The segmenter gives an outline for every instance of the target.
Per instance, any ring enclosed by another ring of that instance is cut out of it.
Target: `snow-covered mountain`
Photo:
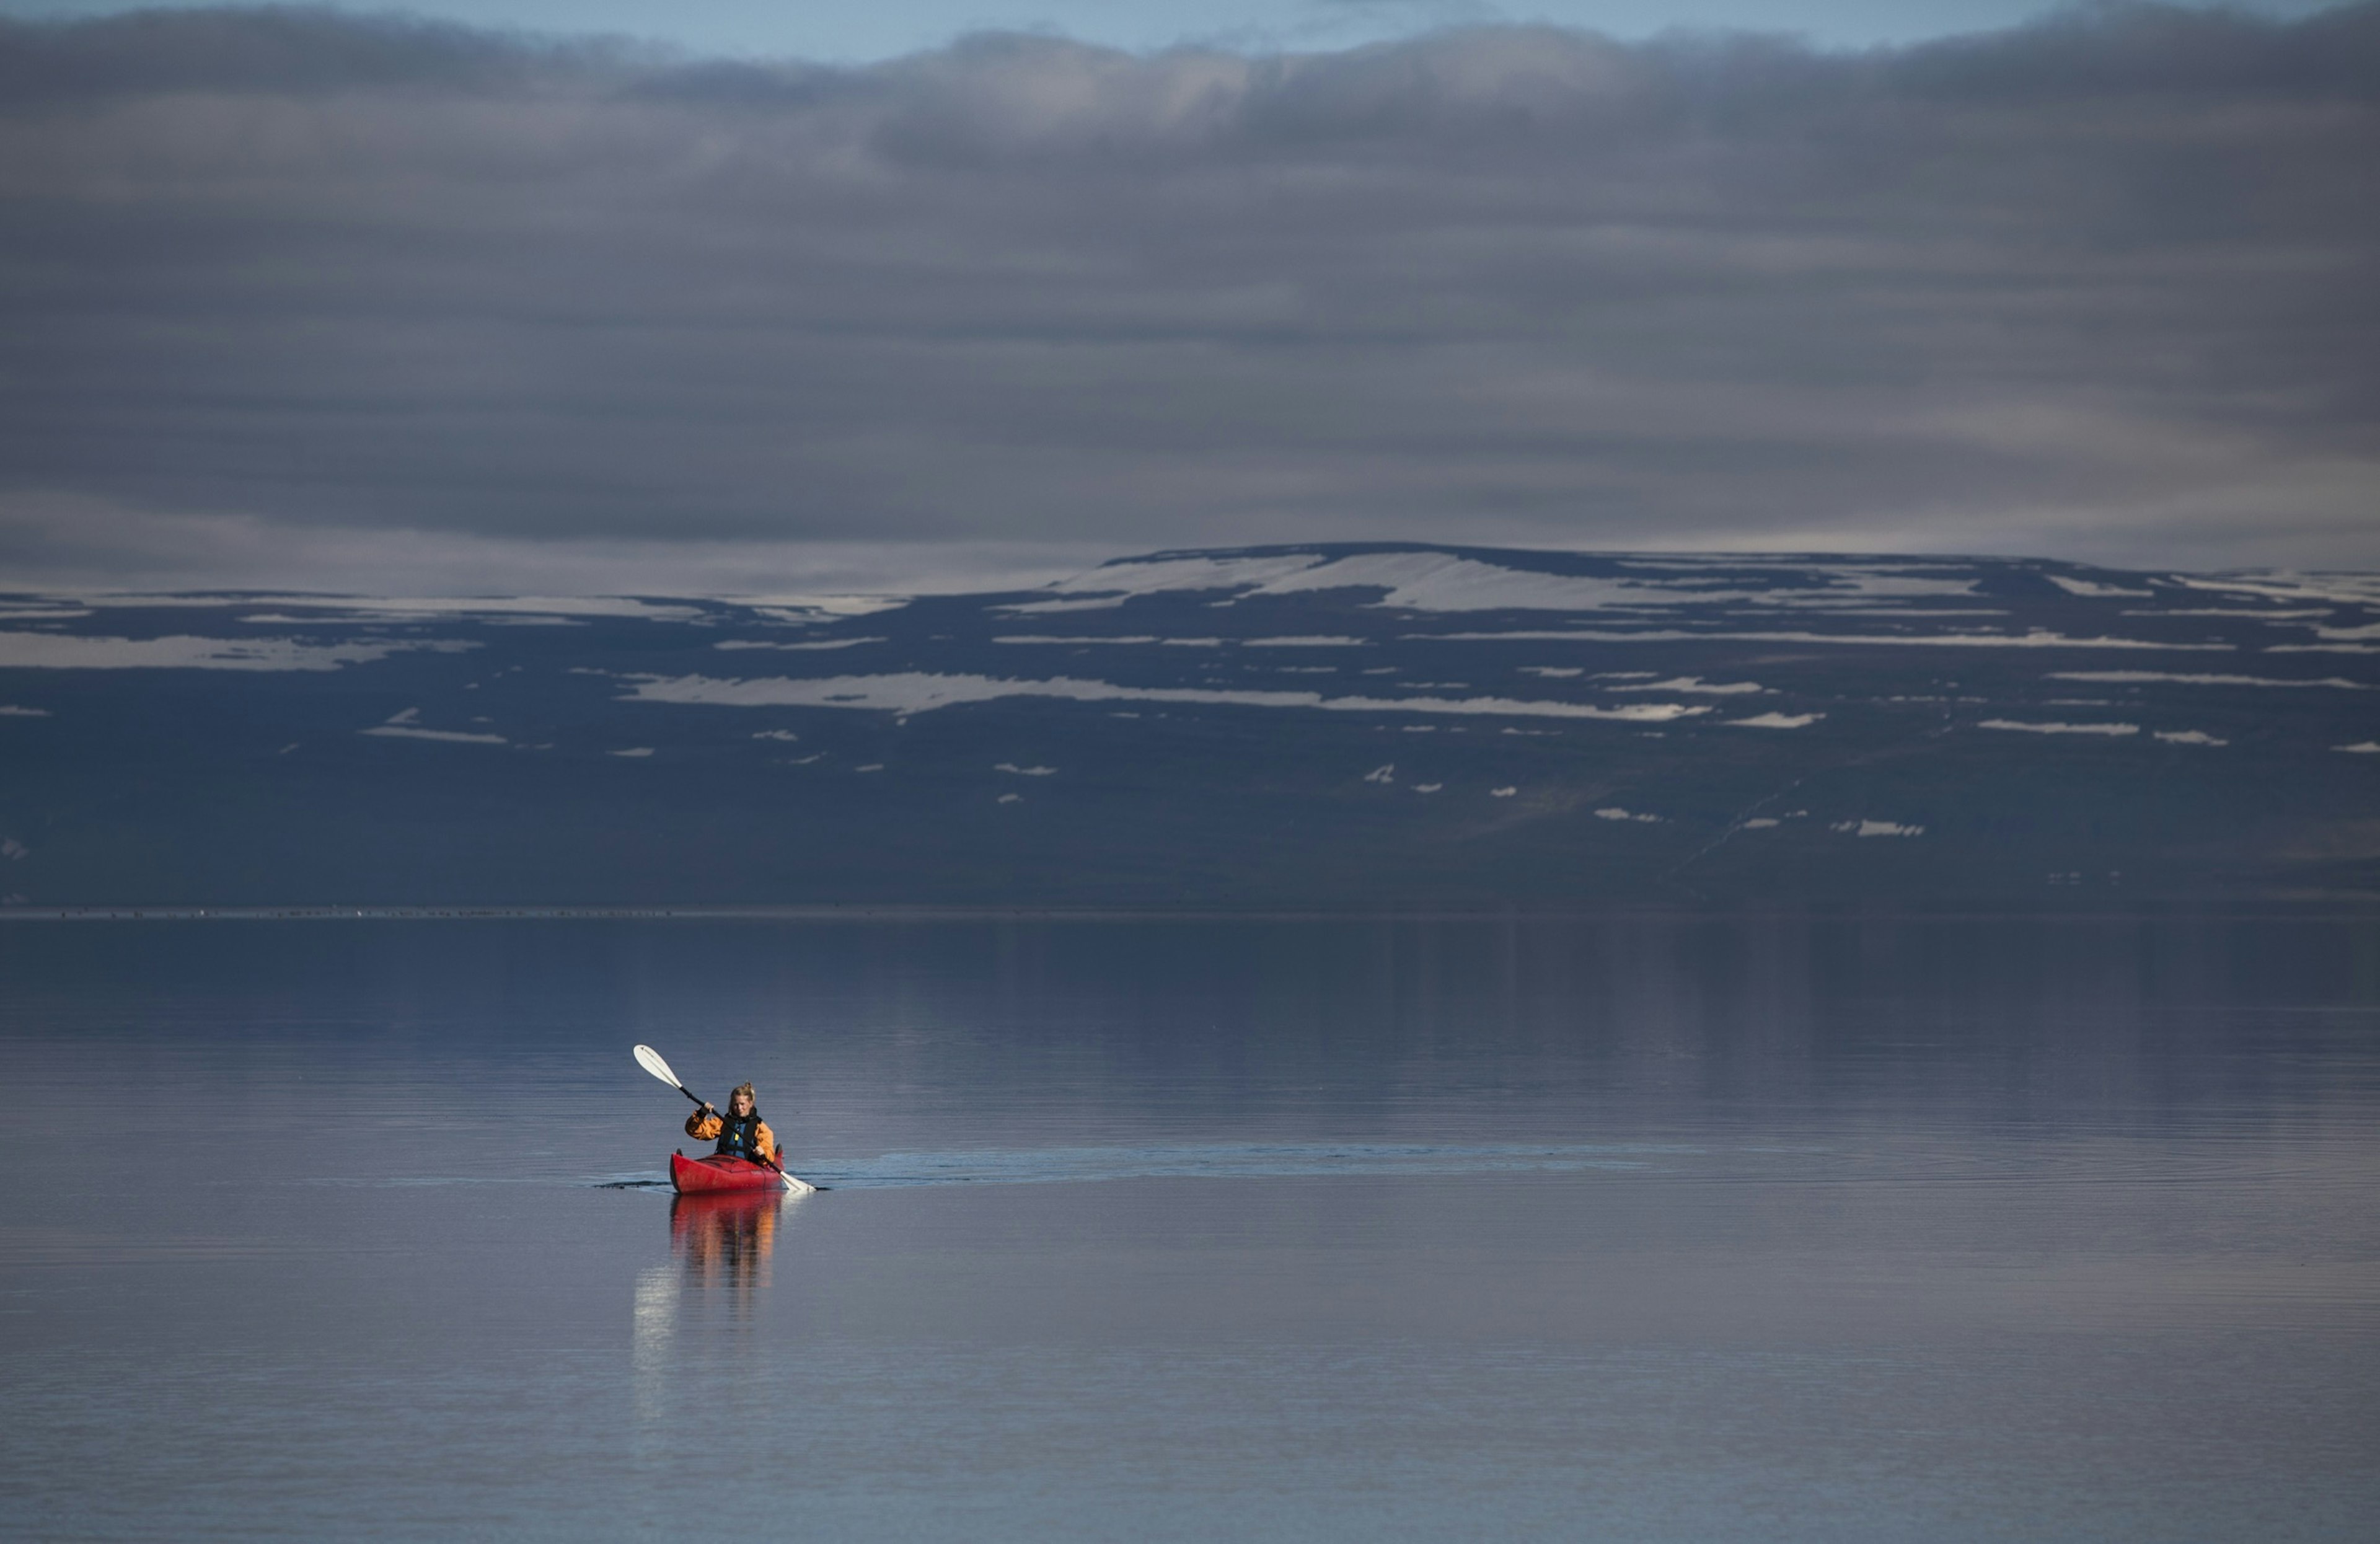
[[[1358,543],[1157,554],[1112,563],[1038,591],[917,597],[368,599],[313,595],[18,596],[0,600],[0,891],[15,905],[635,905],[880,903],[1259,907],[1544,907],[1619,903],[2109,904],[2208,898],[2349,898],[2380,892],[2380,576],[2133,574],[2044,561],[1870,556],[1590,555]]]

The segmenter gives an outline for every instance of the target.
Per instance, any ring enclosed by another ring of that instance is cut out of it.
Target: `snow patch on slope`
[[[1755,682],[1706,683],[1698,676],[1686,675],[1639,684],[1611,687],[1607,689],[1616,692],[1669,691],[1689,694],[1720,695],[1758,694],[1768,689]]]
[[[2126,723],[2108,723],[2025,722],[1994,718],[1981,721],[1978,727],[1986,729],[2046,734],[2075,734],[2120,736],[2139,734],[2139,725]]]
[[[62,669],[176,668],[235,671],[334,671],[347,665],[371,663],[403,651],[459,651],[478,645],[462,640],[373,639],[323,645],[285,638],[234,639],[179,635],[145,638],[0,631],[0,668]]]
[[[507,744],[505,736],[497,734],[435,730],[419,726],[418,722],[419,711],[418,707],[401,711],[381,724],[358,731],[360,735],[375,736],[453,743]]]
[[[2153,590],[2132,589],[2055,574],[2045,574],[2045,577],[2058,588],[2074,596],[2092,598],[2145,598],[2154,595]]]
[[[1330,555],[1313,553],[1169,555],[1109,564],[1052,585],[1053,598],[998,608],[1016,614],[1094,609],[1156,593],[1232,591],[1235,599],[1354,588],[1382,590],[1379,606],[1415,611],[1662,611],[1688,605],[1733,604],[1854,607],[1888,601],[1973,595],[1977,579],[1921,565],[1876,565],[1813,561],[1728,564],[1729,568],[1773,574],[1779,584],[1768,589],[1717,588],[1700,565],[1652,562],[1628,564],[1635,572],[1621,576],[1562,574],[1516,567],[1439,552],[1392,552]]]
[[[2237,645],[2221,641],[2177,642],[2107,637],[2077,638],[2035,628],[2024,634],[1839,634],[1795,631],[1692,631],[1678,629],[1649,629],[1634,631],[1576,629],[1572,630],[1525,630],[1404,635],[1417,640],[1502,642],[1529,641],[1580,641],[1633,643],[1696,641],[1741,641],[1854,646],[2056,648],[2187,651],[2236,651]]]
[[[691,621],[704,614],[700,607],[622,597],[368,597],[287,594],[240,598],[238,603],[317,611],[324,621],[395,621],[436,618],[472,620],[609,618],[631,618],[672,622]]]
[[[2143,671],[2106,671],[2098,672],[2048,672],[2046,679],[2105,684],[2139,684],[2160,683],[2277,687],[2326,687],[2352,690],[2374,689],[2368,684],[2336,676],[2314,678],[2279,678],[2231,674],[2200,674]]]
[[[2273,571],[2265,573],[2216,575],[2172,575],[2172,582],[2192,590],[2251,595],[2281,603],[2326,602],[2335,605],[2355,605],[2380,609],[2380,574]]]
[[[723,679],[702,676],[629,676],[625,700],[733,706],[810,706],[914,713],[968,703],[1023,697],[1079,700],[1134,700],[1365,712],[1569,718],[1657,723],[1707,712],[1709,708],[1678,703],[1642,703],[1612,707],[1491,698],[1330,698],[1308,691],[1128,687],[1102,681],[1065,677],[1031,680],[917,672],[813,678]]]

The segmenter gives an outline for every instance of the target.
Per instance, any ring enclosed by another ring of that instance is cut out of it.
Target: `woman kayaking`
[[[685,1130],[688,1136],[699,1140],[717,1138],[716,1156],[738,1158],[773,1167],[780,1167],[776,1140],[769,1125],[758,1116],[754,1086],[748,1082],[738,1085],[732,1092],[727,1112],[723,1116],[706,1101],[686,1122]]]
[[[698,1160],[686,1160],[682,1151],[672,1154],[669,1166],[673,1187],[682,1195],[779,1189],[793,1195],[806,1195],[818,1187],[785,1172],[775,1136],[758,1114],[753,1086],[748,1081],[734,1089],[726,1116],[687,1088],[663,1058],[649,1045],[634,1047],[636,1061],[651,1076],[679,1091],[698,1107],[685,1125],[686,1134],[698,1139],[719,1139],[715,1154]]]

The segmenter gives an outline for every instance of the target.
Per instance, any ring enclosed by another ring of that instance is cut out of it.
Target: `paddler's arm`
[[[690,1137],[702,1140],[716,1138],[723,1128],[723,1120],[707,1102],[688,1117],[685,1126],[686,1133]]]
[[[765,1121],[758,1124],[756,1137],[759,1154],[763,1163],[775,1162],[781,1158],[773,1133]]]

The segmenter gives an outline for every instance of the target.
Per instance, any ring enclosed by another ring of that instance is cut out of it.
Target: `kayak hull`
[[[771,1167],[737,1158],[714,1155],[692,1161],[674,1151],[671,1159],[671,1177],[674,1189],[682,1195],[691,1195],[805,1191],[813,1188],[803,1182]]]

